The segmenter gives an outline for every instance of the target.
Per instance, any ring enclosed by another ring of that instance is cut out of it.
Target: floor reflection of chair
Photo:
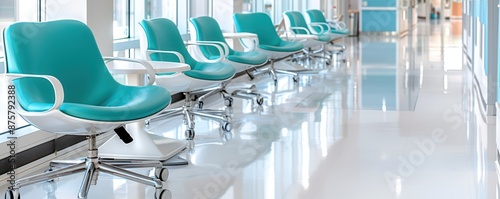
[[[252,164],[260,158],[264,156],[271,151],[272,143],[276,141],[280,135],[268,129],[274,125],[274,119],[265,120],[266,125],[258,125],[255,121],[261,121],[261,117],[252,122],[253,118],[246,118],[246,122],[242,122],[241,124],[249,126],[247,130],[242,132],[245,134],[237,134],[235,138],[224,144],[214,142],[202,143],[196,143],[191,153],[186,156],[190,163],[189,167],[184,167],[180,170],[172,169],[171,183],[168,188],[173,189],[187,190],[185,194],[185,198],[201,198],[205,197],[218,198],[222,196],[235,184],[235,180],[241,178],[241,174],[247,166]],[[221,154],[216,156],[211,155],[207,157],[207,154]]]

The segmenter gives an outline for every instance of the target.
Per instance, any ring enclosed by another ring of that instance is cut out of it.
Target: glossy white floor
[[[485,124],[477,111],[472,83],[472,76],[467,65],[462,63],[461,22],[428,25],[420,24],[413,36],[398,38],[367,36],[358,40],[346,38],[348,63],[330,67],[315,76],[303,77],[298,85],[294,85],[290,78],[280,78],[278,88],[274,88],[269,82],[269,77],[263,76],[253,81],[260,90],[271,93],[266,100],[266,105],[260,110],[248,101],[236,99],[232,110],[233,118],[233,130],[231,134],[223,134],[215,122],[197,121],[197,133],[193,149],[183,152],[182,156],[191,162],[188,166],[170,167],[170,178],[165,184],[175,199],[198,198],[291,199],[295,198],[384,199],[395,198],[414,199],[471,199],[496,198],[497,180],[493,162],[496,158],[494,126]],[[153,198],[153,189],[124,180],[101,175],[97,184],[91,188],[89,198]],[[21,188],[23,198],[75,198],[82,175],[78,174],[69,177],[58,179],[53,184],[43,183]],[[183,139],[183,127],[179,118],[153,123],[148,128],[151,132],[174,138]],[[212,103],[210,107],[221,108],[223,103]],[[240,77],[237,82],[248,82],[246,77]]]

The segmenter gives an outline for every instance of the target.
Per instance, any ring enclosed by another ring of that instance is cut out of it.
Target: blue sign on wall
[[[363,10],[362,13],[362,31],[365,32],[393,32],[397,31],[397,21],[398,19],[397,14],[395,10]]]

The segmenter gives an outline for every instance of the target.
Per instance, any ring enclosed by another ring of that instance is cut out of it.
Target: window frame
[[[113,40],[117,40],[130,39],[132,36],[132,31],[131,21],[132,17],[131,13],[132,9],[131,4],[132,6],[132,0],[125,0],[126,9],[125,10],[125,19],[127,22],[126,21],[127,32],[125,37],[115,38],[114,36],[114,32],[115,30],[113,28]],[[116,8],[114,3],[113,5],[113,12],[114,12]],[[115,13],[113,13],[113,18],[115,17]],[[112,0],[114,1],[116,0]]]

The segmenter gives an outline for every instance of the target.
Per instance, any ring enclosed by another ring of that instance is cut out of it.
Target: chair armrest
[[[347,27],[347,26],[343,21],[339,21],[337,24],[337,25],[340,31],[341,30],[348,28]]]
[[[106,64],[112,61],[122,61],[138,63],[145,67],[148,73],[149,78],[148,80],[148,84],[146,85],[153,85],[156,79],[156,72],[153,67],[150,63],[144,60],[139,59],[135,59],[119,57],[103,57],[103,58]]]
[[[207,46],[211,46],[217,48],[218,52],[219,50],[219,55],[220,55],[218,59],[206,61],[210,63],[215,63],[222,62],[227,56],[229,52],[228,46],[225,43],[216,41],[197,41],[195,42],[187,42],[184,44],[188,45]]]
[[[312,27],[318,27],[320,28],[320,32],[317,34],[320,34],[327,33],[331,31],[331,29],[329,25],[329,24],[321,22],[314,22],[309,24]],[[326,31],[324,27],[328,28],[327,29]]]
[[[239,32],[237,33],[223,33],[224,38],[229,39],[233,39],[238,38],[236,39],[247,38],[256,38],[257,36],[256,34],[252,33],[243,32]]]
[[[146,50],[146,58],[148,61],[152,61],[150,59],[150,55],[154,53],[158,53],[162,54],[160,53],[167,54],[173,54],[177,56],[179,60],[180,63],[185,63],[185,59],[184,59],[183,55],[176,51],[171,51],[155,50]]]
[[[290,27],[291,30],[302,30],[306,32],[307,35],[308,33],[308,35],[312,33],[306,28],[302,27]]]
[[[279,32],[278,30],[278,35],[280,35],[280,33],[284,33],[285,34],[279,37],[289,40],[289,35],[291,34],[293,37],[294,38],[290,41],[296,41],[297,39],[296,33],[290,30],[280,30]]]
[[[240,33],[223,33],[224,38],[227,39],[233,39],[237,38],[244,47],[248,49],[248,51],[254,51],[255,49],[259,44],[258,36],[256,34],[252,33],[242,32],[238,32]],[[242,39],[248,39],[252,40],[253,44],[254,44],[251,48],[246,45],[245,42],[242,41]]]
[[[10,82],[16,79],[25,78],[40,78],[45,79],[50,82],[54,90],[55,97],[54,104],[49,110],[42,112],[30,112],[30,114],[42,114],[55,110],[59,109],[59,108],[62,104],[64,100],[64,92],[63,87],[61,83],[58,79],[53,76],[47,75],[43,75],[23,74],[7,73],[5,75],[7,82]],[[16,103],[16,106],[20,107],[19,103]]]
[[[342,30],[347,28],[346,24],[342,21],[338,20],[327,20],[328,24],[332,27],[333,27],[338,30]]]
[[[337,23],[338,21],[338,19],[326,19],[326,22],[329,23]]]

